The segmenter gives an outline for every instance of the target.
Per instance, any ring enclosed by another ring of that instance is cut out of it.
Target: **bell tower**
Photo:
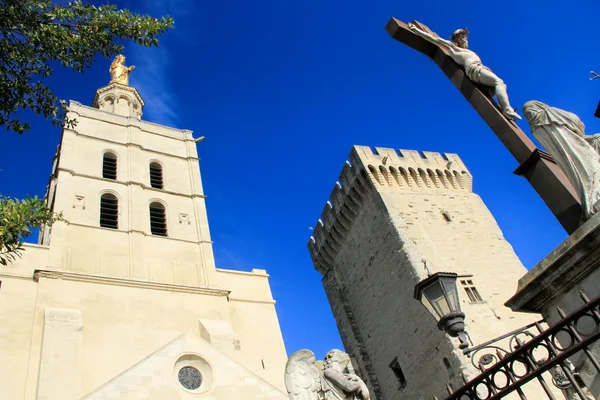
[[[65,127],[56,157],[47,196],[51,209],[63,211],[67,224],[57,224],[48,232],[44,232],[41,244],[52,243],[50,258],[52,267],[58,270],[120,278],[206,287],[210,285],[210,276],[215,269],[196,144],[191,131],[178,129],[147,122],[141,120],[144,102],[137,89],[127,84],[129,69],[116,61],[118,67],[111,67],[112,80],[108,85],[97,90],[91,108],[72,101],[68,104],[68,118],[78,121],[74,127]],[[123,69],[127,79],[116,74],[119,68]]]
[[[91,107],[72,100],[67,107],[67,118],[78,122],[64,128],[54,160],[45,199],[53,211],[62,213],[65,220],[41,231],[38,245],[25,244],[22,258],[0,269],[0,356],[0,399],[48,400],[107,399],[189,399],[210,392],[210,398],[286,399],[282,377],[287,357],[266,270],[254,269],[250,272],[216,269],[195,140],[191,132],[142,120],[143,98],[128,82],[132,67],[124,67],[124,57],[117,57],[111,68],[111,82],[97,91]]]

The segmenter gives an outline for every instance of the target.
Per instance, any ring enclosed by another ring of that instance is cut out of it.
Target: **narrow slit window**
[[[454,378],[455,374],[454,370],[448,358],[444,357],[443,359],[443,363],[448,372],[449,376],[450,379]]]
[[[461,283],[469,299],[469,301],[474,303],[477,302],[483,302],[483,300],[472,280],[460,280]]]
[[[398,357],[395,357],[393,361],[391,362],[389,366],[392,370],[397,380],[398,380],[399,386],[398,390],[404,390],[407,386],[407,381],[400,365],[398,359]]]
[[[115,154],[108,152],[103,155],[103,162],[102,177],[108,179],[117,180],[117,158]]]
[[[118,229],[118,200],[116,196],[110,193],[106,193],[101,196],[100,203],[100,226],[105,228]]]
[[[151,187],[159,189],[163,189],[163,173],[162,166],[156,162],[152,162],[149,167],[150,171],[150,181]]]
[[[150,219],[151,234],[159,236],[167,236],[167,228],[165,208],[162,204],[157,202],[152,202],[149,207]]]
[[[445,221],[447,222],[451,222],[452,220],[452,218],[448,211],[442,211],[442,215]]]

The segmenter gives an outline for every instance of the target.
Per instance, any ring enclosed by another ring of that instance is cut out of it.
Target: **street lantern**
[[[414,296],[416,300],[419,300],[438,322],[437,327],[452,337],[458,337],[460,342],[459,348],[463,349],[468,347],[468,343],[464,327],[465,314],[461,311],[456,282],[458,275],[454,273],[439,272],[432,275],[420,282],[415,287]]]

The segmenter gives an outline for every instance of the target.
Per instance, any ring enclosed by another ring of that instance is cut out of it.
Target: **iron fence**
[[[589,392],[569,358],[576,354],[583,353],[583,358],[600,374],[600,365],[589,347],[600,338],[600,296],[591,301],[583,292],[579,293],[585,305],[567,316],[560,308],[556,308],[562,320],[547,329],[543,328],[543,320],[534,323],[490,341],[464,351],[470,357],[473,364],[481,373],[469,382],[463,377],[465,384],[454,392],[448,384],[449,395],[445,400],[491,400],[500,399],[515,391],[523,400],[527,399],[522,387],[527,383],[537,381],[548,399],[555,400],[556,398],[543,374],[548,372],[552,378],[552,384],[575,398],[586,399],[595,399]],[[508,342],[507,349],[498,344],[502,341]]]

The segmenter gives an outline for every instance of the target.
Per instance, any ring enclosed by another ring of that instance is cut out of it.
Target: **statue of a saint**
[[[285,378],[285,384],[290,400],[370,400],[368,389],[362,379],[353,373],[349,356],[340,350],[335,349],[326,354],[324,362],[316,361],[314,354],[309,350],[300,350],[291,355],[286,365]]]
[[[509,120],[522,119],[511,106],[509,102],[506,85],[504,82],[487,67],[482,64],[481,60],[477,54],[468,48],[468,35],[469,33],[467,29],[459,29],[455,31],[451,37],[451,41],[436,37],[418,28],[415,24],[409,23],[408,26],[413,32],[421,36],[432,43],[440,45],[448,50],[453,60],[464,69],[465,73],[469,79],[475,83],[490,89],[497,98],[501,108],[502,112]]]
[[[581,200],[585,220],[592,216],[600,208],[600,155],[598,151],[598,135],[585,136],[585,126],[579,118],[574,114],[557,108],[551,107],[539,101],[528,101],[523,107],[523,111],[532,132],[535,137],[563,171],[577,192]]]
[[[136,67],[134,66],[127,67],[124,65],[125,61],[125,57],[119,53],[115,58],[111,65],[109,70],[111,77],[111,83],[115,82],[121,84],[128,85],[129,77],[130,72]]]

